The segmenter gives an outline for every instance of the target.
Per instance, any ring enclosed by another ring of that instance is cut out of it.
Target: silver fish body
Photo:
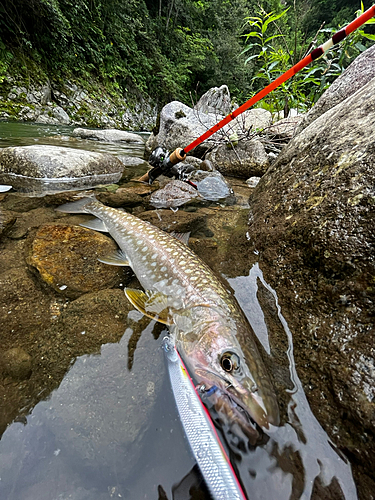
[[[245,496],[226,454],[222,447],[212,422],[207,414],[190,378],[170,339],[166,338],[163,341],[163,348],[166,355],[169,375],[176,404],[182,425],[194,456],[214,500],[245,500]]]
[[[108,207],[93,199],[84,199],[61,207],[59,211],[92,213],[102,221],[99,225],[94,223],[82,224],[87,227],[108,231],[124,253],[118,262],[114,259],[102,259],[106,263],[130,265],[146,292],[126,289],[126,294],[135,307],[145,314],[169,325],[177,349],[197,383],[210,387],[214,386],[220,389],[218,402],[224,409],[238,405],[238,417],[246,429],[247,413],[260,426],[267,429],[270,424],[279,425],[278,406],[272,385],[255,342],[255,335],[233,295],[228,291],[207,265],[180,240],[128,213]]]

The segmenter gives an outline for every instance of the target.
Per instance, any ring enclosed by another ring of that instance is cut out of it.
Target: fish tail
[[[86,206],[94,201],[96,201],[95,198],[85,197],[73,202],[67,203],[60,206],[56,208],[57,211],[67,213],[90,213],[90,211]]]

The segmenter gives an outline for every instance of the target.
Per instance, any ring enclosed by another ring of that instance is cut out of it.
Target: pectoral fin
[[[130,264],[128,258],[125,253],[119,249],[115,251],[110,253],[105,256],[98,259],[101,262],[109,265],[122,266],[130,266]]]
[[[88,221],[78,224],[81,226],[86,228],[95,230],[101,232],[108,232],[108,230],[104,223],[101,219],[95,218]]]
[[[173,323],[168,306],[168,297],[160,292],[146,291],[146,292],[136,289],[130,289],[128,288],[124,290],[127,297],[134,307],[143,314],[157,321],[170,326]]]

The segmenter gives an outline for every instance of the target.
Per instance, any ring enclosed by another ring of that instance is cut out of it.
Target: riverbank
[[[139,131],[150,131],[155,125],[157,113],[156,102],[146,95],[126,95],[118,89],[107,87],[93,80],[82,83],[74,80],[59,81],[55,80],[33,81],[8,76],[3,80],[0,90],[0,120],[15,120],[43,124],[81,126],[95,128],[114,128]]]

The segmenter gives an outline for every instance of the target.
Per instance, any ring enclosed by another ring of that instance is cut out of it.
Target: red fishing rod
[[[176,172],[175,166],[186,158],[187,153],[192,150],[256,103],[263,98],[280,85],[288,80],[313,61],[319,58],[334,45],[340,42],[370,19],[375,16],[375,4],[345,27],[337,32],[327,41],[315,49],[309,54],[259,92],[196,139],[187,146],[183,148],[178,148],[169,155],[168,151],[158,146],[150,155],[149,163],[154,167],[147,173],[140,180],[152,183],[159,175],[164,174],[174,176]]]

